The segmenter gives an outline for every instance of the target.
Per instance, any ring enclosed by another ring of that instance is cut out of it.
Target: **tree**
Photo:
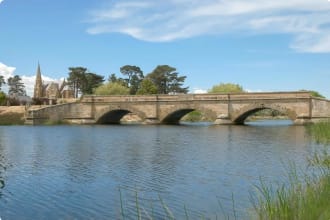
[[[153,72],[147,75],[147,78],[151,80],[157,88],[157,93],[161,94],[178,93],[187,93],[188,91],[188,87],[182,87],[187,76],[183,76],[179,77],[178,74],[180,73],[177,73],[175,68],[167,65],[158,65],[153,71]]]
[[[1,92],[1,88],[4,83],[5,85],[5,80],[3,76],[1,74],[0,77],[0,90]]]
[[[119,78],[115,75],[117,74],[112,73],[108,78],[108,82],[114,83],[118,83],[126,87],[128,87],[127,82],[128,81],[122,78]]]
[[[139,95],[158,94],[156,93],[158,92],[157,88],[150,79],[146,78],[141,82],[140,87],[136,94]]]
[[[210,93],[236,93],[245,92],[242,87],[238,84],[228,83],[221,83],[217,85],[215,85],[207,92]]]
[[[177,72],[173,72],[168,74],[168,89],[169,93],[187,93],[188,91],[188,87],[182,88],[184,82],[186,78],[186,76],[181,76],[179,77]]]
[[[110,82],[114,83],[118,81],[118,78],[117,78],[115,73],[112,73],[108,78],[108,82]]]
[[[22,80],[20,76],[16,75],[13,77],[8,78],[7,83],[9,87],[8,95],[9,94],[11,96],[22,96],[26,95],[25,86],[21,81]]]
[[[100,86],[104,81],[104,76],[98,75],[94,73],[85,73],[85,77],[82,79],[85,81],[83,81],[81,90],[83,94],[92,94],[94,89]]]
[[[109,82],[98,87],[94,90],[94,94],[97,95],[128,95],[129,93],[129,88],[126,87],[119,83],[115,83]]]
[[[87,72],[87,68],[81,67],[70,67],[69,70],[69,75],[67,84],[73,89],[75,98],[78,98],[79,93],[80,94],[92,94],[94,89],[101,85],[102,84],[104,80],[104,76],[99,75],[94,73]]]
[[[69,67],[69,76],[67,80],[68,85],[71,87],[74,93],[74,97],[77,98],[78,98],[78,96],[81,91],[83,83],[85,80],[85,74],[87,70],[86,68],[82,67]]]
[[[120,72],[124,75],[128,77],[126,80],[127,82],[127,84],[130,89],[130,94],[136,94],[136,93],[140,87],[140,84],[144,77],[142,70],[138,67],[136,66],[126,65],[120,68]]]

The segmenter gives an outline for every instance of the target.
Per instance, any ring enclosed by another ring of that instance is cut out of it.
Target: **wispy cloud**
[[[0,0],[0,5],[3,1],[4,0]]]
[[[36,76],[34,75],[29,75],[31,74],[26,75],[22,75],[18,74],[21,78],[23,83],[24,83],[27,94],[28,95],[33,97],[34,87]],[[11,67],[4,64],[0,62],[0,75],[4,76],[4,77],[7,82],[7,79],[16,75],[15,71],[16,69],[15,67]],[[43,81],[46,85],[47,84],[51,82],[55,82],[59,83],[63,82],[63,78],[59,79],[54,79],[50,77],[43,75],[42,76]],[[4,91],[6,91],[8,89],[5,84],[4,87]]]
[[[114,33],[123,33],[144,41],[153,41],[157,42],[170,41],[204,35],[217,35],[230,32],[241,32],[258,34],[261,33],[277,33],[292,34],[293,38],[290,47],[298,51],[305,52],[330,52],[330,2],[326,0],[310,1],[312,0],[278,0],[274,1],[254,0],[247,1],[243,0],[206,0],[202,1],[196,0],[170,0],[166,1],[156,0],[131,0],[124,2],[115,2],[109,0],[109,4],[98,9],[91,10],[89,16],[90,26],[86,31],[91,34]]]

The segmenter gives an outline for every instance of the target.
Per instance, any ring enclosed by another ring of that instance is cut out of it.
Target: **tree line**
[[[121,77],[113,73],[108,76],[107,82],[104,78],[104,76],[89,72],[85,67],[69,67],[69,75],[66,84],[74,91],[74,95],[76,98],[80,95],[94,94],[99,95],[137,95],[160,94],[168,94],[185,93],[189,92],[188,87],[183,87],[186,76],[180,76],[174,67],[167,65],[159,65],[150,73],[145,76],[140,67],[132,65],[125,65],[120,68]]]
[[[180,75],[175,68],[168,65],[158,65],[152,72],[145,75],[144,74],[140,67],[132,65],[125,65],[120,68],[121,76],[118,76],[114,73],[110,74],[107,80],[105,80],[105,76],[90,72],[86,67],[69,67],[68,76],[65,83],[73,92],[75,99],[82,95],[89,95],[93,94],[98,95],[139,95],[162,94],[185,94],[189,92],[189,87],[185,87],[184,84],[187,77]],[[25,96],[26,94],[25,86],[20,76],[16,75],[9,78],[5,81],[4,77],[0,75],[0,105],[3,105],[5,101],[12,100],[19,96]],[[246,92],[241,85],[230,83],[221,83],[213,86],[207,93],[223,93]],[[6,83],[8,86],[8,97],[1,91],[1,87]],[[310,91],[312,96],[326,98],[316,91]]]
[[[174,67],[167,65],[159,65],[150,73],[145,76],[140,67],[132,65],[125,65],[120,68],[121,77],[113,73],[111,73],[106,81],[104,76],[91,72],[86,67],[69,67],[68,77],[64,83],[72,90],[75,98],[77,98],[82,95],[89,95],[93,94],[98,95],[137,95],[160,94],[167,94],[188,93],[188,87],[184,87],[186,76],[181,76]],[[25,86],[19,74],[9,78],[5,81],[4,77],[0,75],[0,101],[0,105],[4,105],[7,100],[13,102],[18,96],[26,96]],[[8,84],[8,97],[1,89],[4,84]]]

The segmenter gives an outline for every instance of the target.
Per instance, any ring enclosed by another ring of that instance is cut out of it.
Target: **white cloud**
[[[207,90],[198,88],[194,88],[193,90],[193,94],[203,94],[207,93]]]
[[[1,3],[1,2],[4,0],[0,0],[0,5]]]
[[[260,92],[266,92],[259,89],[255,90],[256,89],[244,89],[245,91],[249,93]]]
[[[91,34],[112,33],[114,32],[126,34],[141,40],[158,42],[169,41],[203,35],[211,35],[231,32],[262,33],[279,33],[292,34],[293,38],[290,47],[298,51],[309,52],[330,52],[330,23],[329,19],[330,13],[330,3],[325,0],[312,1],[310,0],[278,0],[274,1],[254,0],[247,1],[243,0],[170,0],[166,1],[158,0],[131,0],[124,2],[114,2],[109,0],[110,4],[94,10],[90,12],[89,20],[91,25],[86,31]]]
[[[21,78],[23,83],[24,83],[27,94],[27,95],[32,97],[33,96],[35,81],[36,76],[35,75],[22,75],[18,74]],[[0,75],[4,76],[5,80],[6,80],[10,77],[12,77],[17,74],[15,72],[16,69],[17,68],[8,66],[0,62]],[[50,77],[43,75],[42,74],[43,83],[47,84],[51,82],[61,83],[63,82],[63,78],[59,79],[54,79]],[[6,92],[8,89],[5,84],[3,88]]]
[[[0,62],[0,75],[4,77],[6,81],[9,77],[12,77],[14,72],[17,69],[14,67],[10,67]]]

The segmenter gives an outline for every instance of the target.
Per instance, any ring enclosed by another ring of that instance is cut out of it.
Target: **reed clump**
[[[322,143],[328,145],[330,144],[330,120],[328,121],[324,121],[310,125],[306,128],[308,128],[308,131],[315,140],[318,143]]]
[[[322,220],[326,220],[330,219],[330,157],[329,153],[330,135],[330,121],[326,121],[308,126],[308,131],[317,143],[324,144],[324,149],[316,152],[308,159],[310,170],[300,175],[297,174],[297,169],[294,167],[290,167],[289,184],[276,185],[268,184],[262,181],[261,182],[260,186],[255,187],[257,188],[258,196],[252,196],[252,203],[254,207],[256,219],[291,220],[311,220],[315,219]]]

